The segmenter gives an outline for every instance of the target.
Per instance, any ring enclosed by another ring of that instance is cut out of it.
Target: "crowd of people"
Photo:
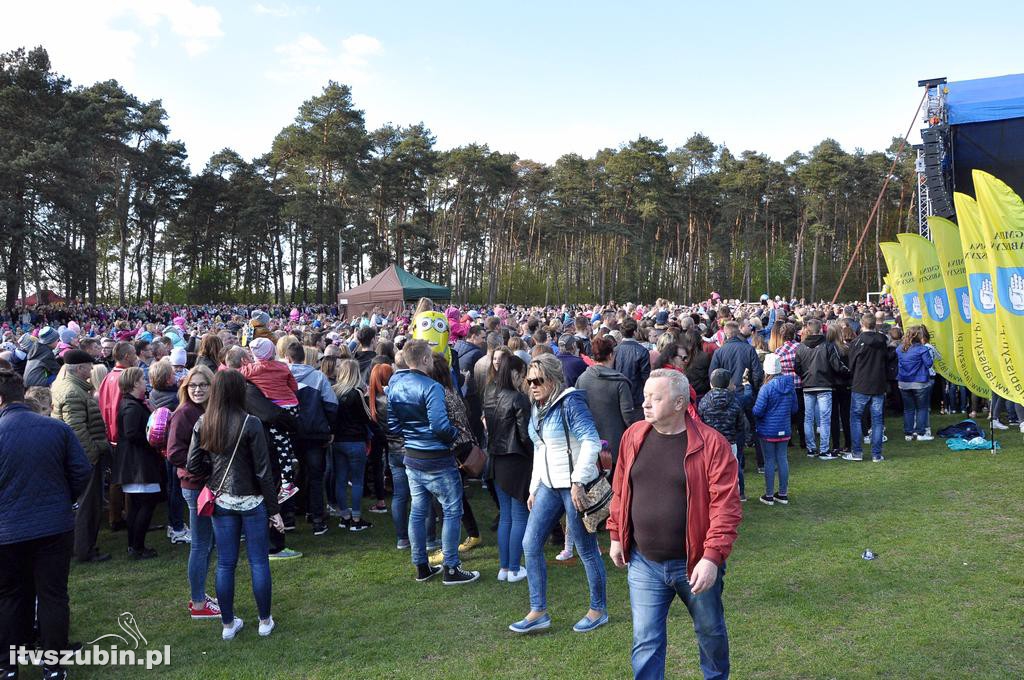
[[[69,560],[90,564],[112,559],[96,547],[101,524],[125,533],[125,558],[148,561],[159,552],[146,542],[159,504],[166,504],[166,540],[189,544],[187,608],[192,619],[221,619],[223,640],[233,639],[245,625],[235,607],[235,574],[243,536],[262,637],[274,631],[270,561],[301,558],[286,540],[304,522],[314,536],[371,528],[365,512],[391,515],[396,549],[409,551],[414,580],[460,586],[480,580],[480,572],[463,569],[462,557],[482,543],[477,516],[464,490],[468,477],[481,476],[497,514],[498,582],[528,581],[528,612],[508,629],[522,635],[549,628],[544,548],[552,538],[563,547],[557,559],[581,558],[588,586],[588,606],[572,630],[584,634],[607,623],[606,572],[598,533],[607,530],[609,559],[628,573],[634,632],[632,663],[636,678],[664,677],[667,609],[677,594],[693,616],[704,677],[723,678],[729,674],[728,638],[721,598],[723,579],[753,470],[765,480],[758,501],[770,506],[791,504],[788,452],[792,448],[823,461],[885,461],[883,411],[904,412],[904,438],[928,442],[933,399],[944,412],[978,412],[980,404],[955,385],[945,386],[932,368],[935,355],[924,326],[903,327],[892,306],[807,304],[763,297],[758,303],[727,302],[716,294],[700,304],[513,306],[441,308],[424,298],[415,309],[340,317],[337,307],[267,308],[224,305],[113,307],[79,305],[8,310],[0,321],[0,552],[10,568],[0,578],[1,646],[32,644],[36,617],[41,648],[67,647]],[[1002,406],[1024,426],[1024,408],[995,401],[989,415],[998,426]],[[216,546],[215,596],[206,582]],[[51,666],[46,677],[63,678],[67,670]],[[751,449],[757,466],[745,464]]]

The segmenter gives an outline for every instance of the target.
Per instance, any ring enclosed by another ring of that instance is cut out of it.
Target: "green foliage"
[[[870,212],[899,141],[882,152],[845,151],[831,138],[779,162],[750,149],[737,154],[698,132],[676,148],[644,136],[587,157],[568,153],[550,166],[474,143],[440,152],[426,123],[388,124],[369,131],[349,86],[332,81],[299,107],[294,122],[280,131],[262,157],[247,160],[231,149],[219,150],[196,175],[185,170],[185,146],[170,138],[161,101],[143,102],[112,80],[78,88],[52,70],[44,49],[0,55],[0,142],[0,266],[7,305],[27,289],[45,285],[72,297],[126,301],[161,297],[205,301],[212,295],[235,300],[326,301],[393,262],[454,289],[456,299],[493,303],[499,300],[543,302],[704,298],[713,289],[727,296],[752,297],[767,288],[786,296],[831,296]],[[892,238],[911,205],[916,183],[909,153],[898,166],[880,209],[879,240]],[[872,242],[858,254],[843,298],[858,297],[879,285]]]

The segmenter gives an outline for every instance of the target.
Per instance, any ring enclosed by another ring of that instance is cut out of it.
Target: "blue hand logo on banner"
[[[922,319],[922,310],[919,297],[917,292],[909,292],[904,295],[904,309],[909,316],[915,319]]]
[[[976,309],[984,314],[994,314],[995,310],[995,297],[990,274],[986,273],[969,274],[969,282],[971,289],[971,294]]]
[[[1015,315],[1024,316],[1024,268],[1009,268],[997,267],[996,271],[998,295],[998,300],[1004,309]]]
[[[972,319],[971,305],[969,289],[966,287],[957,287],[954,292],[957,302],[957,308],[961,318],[964,323],[970,323]]]
[[[929,292],[924,295],[926,304],[930,314],[933,319],[938,322],[946,321],[951,311],[947,292],[944,288]]]

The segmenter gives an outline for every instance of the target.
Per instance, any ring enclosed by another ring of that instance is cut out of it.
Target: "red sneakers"
[[[206,600],[198,609],[190,599],[189,604],[189,608],[192,620],[221,618],[221,611],[217,602],[207,596]]]
[[[280,505],[298,493],[299,489],[294,483],[286,483],[288,484],[283,484],[278,496],[278,501]]]

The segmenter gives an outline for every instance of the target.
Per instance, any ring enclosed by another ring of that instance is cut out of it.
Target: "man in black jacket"
[[[886,336],[876,330],[876,320],[873,314],[867,313],[861,317],[862,333],[852,342],[849,353],[849,366],[852,376],[851,420],[852,452],[843,456],[845,460],[862,461],[862,418],[866,407],[870,404],[872,459],[874,463],[885,460],[882,454],[883,434],[883,410],[885,395],[888,388],[888,374],[895,357],[894,349],[889,348]]]
[[[629,380],[635,409],[640,409],[644,401],[643,388],[651,372],[650,359],[650,352],[633,338],[638,327],[636,321],[627,317],[619,326],[624,339],[615,349],[614,358],[614,368],[621,373]]]

